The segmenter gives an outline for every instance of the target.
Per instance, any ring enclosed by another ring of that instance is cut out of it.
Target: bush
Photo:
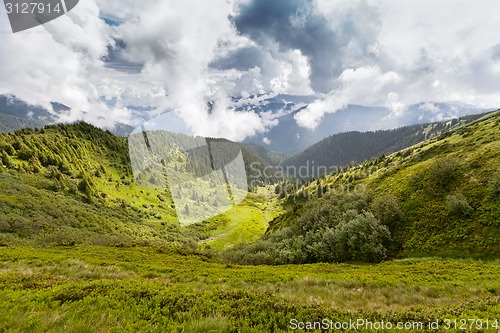
[[[446,201],[449,213],[456,215],[469,215],[472,213],[473,209],[469,204],[466,197],[461,193],[459,192],[455,194],[451,194],[446,197]]]
[[[383,225],[376,219],[372,213],[368,212],[363,212],[347,222],[342,223],[337,226],[332,234],[334,242],[333,246],[334,250],[335,261],[352,261],[375,262],[379,262],[386,258],[387,251],[385,245],[390,241],[390,233],[387,227]]]
[[[377,198],[371,203],[370,208],[375,216],[382,224],[390,226],[402,220],[403,216],[403,212],[400,201],[397,197],[393,195],[388,194]]]
[[[492,178],[490,181],[490,188],[493,195],[500,195],[500,172],[496,172],[492,177]]]
[[[327,194],[324,198],[313,200],[306,204],[302,215],[298,217],[287,227],[267,235],[253,244],[241,245],[226,251],[222,255],[225,260],[245,264],[296,264],[322,262],[333,262],[354,261],[377,262],[386,258],[386,246],[390,238],[390,233],[387,227],[381,224],[371,212],[367,212],[367,197],[363,195],[337,195]]]
[[[8,154],[5,152],[3,152],[1,158],[2,164],[8,168],[11,168],[13,165],[12,161]]]
[[[436,160],[429,168],[429,177],[432,184],[439,188],[444,188],[452,182],[456,177],[456,173],[460,164],[457,158],[451,157],[447,157]]]
[[[22,144],[21,142],[20,147],[18,154],[18,158],[22,160],[29,161],[34,155],[33,151],[27,146],[23,143]]]

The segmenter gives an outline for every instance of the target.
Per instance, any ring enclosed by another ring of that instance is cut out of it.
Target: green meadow
[[[242,203],[219,216],[185,227],[179,225],[173,200],[168,190],[156,186],[140,187],[134,181],[128,156],[127,141],[85,123],[55,126],[0,135],[0,332],[281,332],[300,331],[321,332],[352,321],[366,325],[340,327],[343,331],[390,332],[395,329],[380,324],[403,325],[396,331],[447,332],[499,332],[500,308],[500,112],[493,112],[478,120],[396,153],[342,168],[341,172],[294,183],[290,181],[254,188]],[[186,159],[180,154],[174,161],[179,168]],[[260,159],[252,151],[246,162]]]
[[[439,320],[475,319],[491,323],[500,316],[500,262],[428,258],[397,260],[374,264],[320,264],[273,266],[243,266],[219,263],[212,258],[201,254],[179,255],[160,247],[143,247],[121,248],[90,246],[52,248],[10,247],[2,249],[0,269],[0,329],[5,332],[265,332],[288,332],[293,319],[303,322],[327,319],[339,322],[358,319],[376,322],[406,323]],[[475,326],[464,331],[496,332],[496,328],[484,329]]]

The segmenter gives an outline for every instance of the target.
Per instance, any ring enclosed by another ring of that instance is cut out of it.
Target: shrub
[[[21,142],[20,147],[18,154],[18,158],[22,160],[29,161],[34,154],[32,150],[27,146],[23,143],[22,144]]]
[[[371,203],[370,208],[375,216],[382,224],[387,225],[392,225],[400,221],[403,217],[403,212],[400,201],[397,197],[393,195],[388,194],[377,198]]]
[[[500,172],[496,172],[492,177],[492,178],[490,181],[490,188],[493,195],[500,195]]]
[[[6,152],[3,152],[1,158],[2,164],[8,168],[11,168],[13,166],[11,158],[9,156]]]
[[[296,219],[290,227],[286,227],[265,236],[256,243],[238,246],[223,253],[223,258],[229,261],[245,264],[295,264],[321,262],[363,261],[368,262],[377,262],[386,258],[386,246],[390,238],[390,233],[387,227],[381,224],[371,212],[359,211],[360,206],[365,207],[365,197],[345,196],[331,196],[318,199],[306,205],[304,214]]]
[[[463,194],[459,192],[455,194],[453,194],[447,195],[446,200],[447,205],[449,213],[456,215],[469,215],[472,213],[473,209],[469,204],[466,197]]]
[[[429,178],[432,184],[440,188],[444,188],[452,182],[456,177],[456,173],[460,164],[457,158],[451,157],[447,157],[436,160],[429,168]]]
[[[386,258],[387,251],[385,245],[390,239],[390,233],[387,227],[383,225],[376,219],[372,213],[368,212],[363,212],[347,222],[342,223],[337,226],[333,233],[335,257],[337,261],[352,261],[375,262],[379,262]]]

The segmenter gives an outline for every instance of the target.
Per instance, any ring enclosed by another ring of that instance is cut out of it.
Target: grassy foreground
[[[374,265],[361,264],[319,264],[288,266],[247,266],[225,265],[201,255],[182,255],[170,253],[165,248],[155,247],[118,248],[91,246],[49,248],[11,247],[0,247],[0,332],[285,332],[291,330],[290,322],[295,318],[298,322],[319,321],[326,318],[338,322],[361,319],[374,322],[408,323],[423,322],[425,331],[429,321],[440,320],[440,331],[444,331],[444,319],[482,320],[483,329],[479,329],[479,321],[463,330],[453,328],[445,331],[474,331],[497,332],[497,328],[484,329],[487,319],[491,326],[494,319],[500,319],[500,261],[488,262],[468,260],[447,260],[432,258],[397,260]],[[358,331],[375,331],[361,326]]]

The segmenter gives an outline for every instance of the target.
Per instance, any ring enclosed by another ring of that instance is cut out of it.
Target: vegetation
[[[380,223],[371,212],[367,211],[368,201],[365,195],[341,195],[329,194],[320,199],[308,202],[304,208],[304,213],[289,226],[267,235],[257,242],[249,245],[243,245],[230,249],[223,255],[228,260],[246,264],[295,264],[321,262],[332,262],[355,261],[378,262],[386,258],[387,251],[386,247],[389,243],[390,235],[388,228]]]
[[[148,187],[141,187],[135,182],[129,158],[127,141],[85,123],[22,130],[0,136],[0,328],[1,332],[95,332],[286,332],[291,330],[290,321],[319,321],[325,318],[340,322],[360,318],[371,321],[424,323],[424,332],[427,322],[475,318],[494,325],[500,318],[500,261],[500,222],[499,187],[500,171],[500,111],[399,152],[343,167],[335,172],[310,180],[286,180],[275,186],[256,186],[241,204],[219,216],[185,227],[179,225],[170,189],[150,181]],[[204,173],[181,152],[174,152],[172,165]],[[269,160],[253,150],[243,155],[246,163]],[[466,331],[499,331],[497,326],[485,327],[473,326]],[[187,201],[203,200],[194,190]],[[142,175],[146,181],[155,172],[152,168]]]
[[[292,318],[301,321],[321,321],[324,317],[336,321],[347,321],[360,318],[370,321],[401,322],[408,323],[440,320],[442,326],[445,320],[476,318],[491,324],[500,317],[500,286],[498,276],[500,263],[467,260],[411,259],[394,261],[373,265],[335,264],[318,264],[283,266],[244,266],[219,264],[204,256],[185,256],[163,252],[161,247],[108,248],[95,246],[80,246],[65,248],[6,247],[0,251],[0,330],[11,332],[233,332],[289,332]],[[498,330],[491,327],[476,331],[493,332]],[[361,328],[362,332],[375,331]]]
[[[296,171],[297,169],[307,167],[307,173],[295,174],[291,176],[303,178],[318,177],[325,173],[335,172],[330,168],[345,166],[352,163],[359,163],[381,155],[393,153],[404,149],[426,140],[440,135],[445,136],[448,131],[476,120],[485,114],[481,115],[473,115],[451,120],[446,122],[440,122],[425,124],[412,125],[390,130],[380,130],[372,132],[349,132],[336,134],[324,139],[308,148],[304,151],[286,160],[282,164],[286,167],[294,167]]]
[[[451,194],[446,196],[446,201],[449,211],[452,214],[459,215],[470,215],[473,209],[469,204],[466,197],[461,193],[460,192],[456,194]]]
[[[181,228],[177,220],[175,207],[169,189],[158,186],[142,187],[137,185],[132,174],[127,140],[85,123],[68,125],[52,125],[39,130],[27,129],[0,135],[0,244],[15,244],[22,242],[43,245],[70,245],[83,244],[112,245],[121,244],[125,246],[144,242],[169,244],[173,247],[191,251],[196,247],[198,241],[207,239],[214,231],[223,228],[229,223],[244,222],[247,217],[233,212],[198,223],[188,228]],[[240,209],[258,212],[260,227],[253,232],[242,236],[241,241],[254,240],[264,234],[266,224],[274,215],[263,215],[256,203],[264,194],[251,194]],[[249,222],[254,219],[249,215]]]
[[[325,201],[317,198],[329,193],[364,193],[367,203],[360,209],[372,212],[376,219],[389,228],[392,238],[388,250],[389,257],[425,256],[432,255],[459,257],[496,258],[500,255],[500,207],[498,199],[498,171],[500,167],[500,133],[498,129],[500,115],[498,111],[486,115],[474,122],[402,151],[386,156],[380,156],[369,161],[343,168],[339,171],[308,182],[298,181],[278,185],[280,194],[288,204],[288,212],[274,220],[269,227],[271,232],[291,227],[317,207],[321,207]],[[294,243],[294,236],[290,235],[289,242]]]
[[[500,172],[496,172],[493,176],[490,182],[490,186],[492,194],[495,195],[500,195]]]

